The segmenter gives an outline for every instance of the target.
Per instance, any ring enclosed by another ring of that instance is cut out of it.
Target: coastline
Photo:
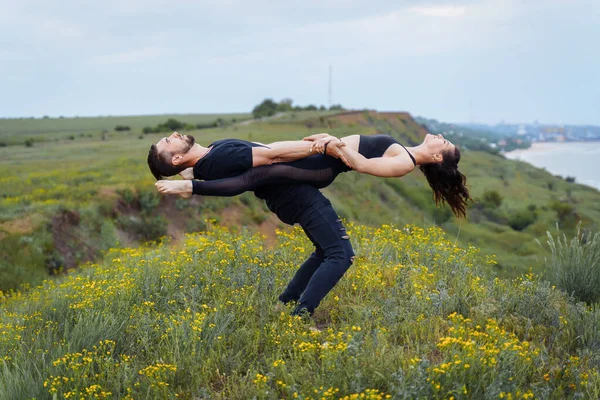
[[[559,146],[567,142],[537,142],[532,144],[529,148],[523,149],[517,149],[509,152],[503,153],[505,156],[522,154],[534,152],[546,151],[555,149]]]
[[[518,149],[508,152],[501,153],[506,157],[512,159],[516,156],[521,155],[551,151],[559,149],[571,145],[580,145],[585,144],[596,143],[600,144],[600,141],[567,141],[565,142],[534,142],[529,148],[523,149]]]
[[[544,169],[554,175],[575,177],[577,183],[586,185],[594,188],[600,190],[600,180],[596,173],[600,168],[600,141],[591,142],[583,141],[579,142],[539,142],[533,143],[531,147],[527,149],[519,149],[502,154],[508,159],[525,162],[535,167]]]

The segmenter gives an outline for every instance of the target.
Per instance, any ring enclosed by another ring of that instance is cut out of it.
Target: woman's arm
[[[344,156],[342,158],[349,167],[358,172],[380,177],[400,177],[406,175],[414,169],[414,164],[408,160],[404,160],[399,157],[382,157],[367,159],[359,153],[348,146],[339,145],[334,141],[328,145],[335,148]]]

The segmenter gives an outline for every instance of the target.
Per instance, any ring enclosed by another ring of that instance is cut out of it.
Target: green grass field
[[[111,250],[101,264],[89,265],[68,277],[44,282],[40,287],[0,299],[0,399],[107,398],[146,399],[366,399],[597,399],[600,394],[600,337],[598,309],[579,304],[532,273],[516,279],[495,279],[486,273],[495,260],[481,255],[475,247],[459,247],[438,228],[422,229],[414,226],[370,228],[353,224],[347,226],[358,254],[354,264],[308,321],[289,316],[291,307],[276,305],[276,299],[299,264],[313,250],[300,228],[279,232],[275,252],[265,245],[264,238],[239,229],[232,231],[209,223],[206,233],[189,235],[178,245],[164,244],[141,248]]]
[[[59,236],[67,229],[56,223],[57,216],[72,209],[82,216],[79,227],[72,227],[89,249],[85,251],[78,249],[72,259],[82,261],[96,257],[109,247],[134,244],[173,231],[195,231],[203,228],[202,216],[216,218],[230,226],[241,225],[256,229],[267,221],[273,226],[280,226],[261,202],[250,193],[234,198],[198,198],[190,202],[161,199],[155,191],[146,163],[147,148],[165,134],[140,134],[140,128],[164,122],[167,116],[33,120],[0,120],[0,136],[9,143],[23,143],[23,137],[32,134],[46,138],[28,147],[22,144],[12,144],[0,148],[0,249],[4,256],[0,262],[2,277],[0,287],[5,290],[26,282],[37,283],[45,276],[44,265],[64,263]],[[340,215],[349,220],[373,226],[412,223],[425,227],[439,225],[462,245],[473,244],[489,255],[496,255],[498,263],[494,270],[502,276],[516,276],[531,269],[540,273],[543,269],[543,250],[534,240],[544,241],[546,231],[554,230],[558,221],[564,231],[572,234],[578,220],[583,221],[584,230],[597,230],[600,219],[600,193],[593,189],[566,181],[523,163],[482,152],[465,151],[459,168],[467,175],[472,196],[479,202],[471,207],[467,220],[454,219],[447,208],[437,209],[431,199],[431,191],[421,173],[417,171],[400,179],[384,179],[353,173],[342,174],[325,192]],[[340,136],[378,131],[391,133],[408,143],[416,141],[416,132],[420,127],[404,117],[379,116],[375,113],[354,116],[346,123],[329,123],[326,112],[296,112],[268,122],[230,125],[220,128],[189,131],[200,143],[207,144],[220,138],[233,137],[266,143],[281,140],[298,140],[309,134],[327,131]],[[248,114],[174,116],[188,123],[249,118]],[[510,219],[521,211],[536,218],[519,232],[510,226]],[[482,200],[490,190],[502,195],[501,205],[495,207],[482,207]],[[102,140],[101,130],[127,123],[135,130],[123,132],[110,131]],[[166,216],[175,210],[181,213],[178,227],[167,226]],[[568,206],[571,211],[560,218],[552,203]],[[84,129],[91,134],[70,138],[71,132]],[[15,246],[23,246],[25,250],[18,254],[10,250]],[[62,247],[75,248],[75,240]]]

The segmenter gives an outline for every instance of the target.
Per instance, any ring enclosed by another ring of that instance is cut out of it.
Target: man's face
[[[161,154],[166,151],[172,155],[183,154],[187,153],[192,147],[195,143],[194,137],[190,135],[182,135],[177,132],[175,132],[168,137],[164,137],[156,143],[158,154]]]

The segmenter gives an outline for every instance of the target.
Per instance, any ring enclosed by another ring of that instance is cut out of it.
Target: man
[[[237,175],[252,167],[267,165],[278,162],[291,161],[313,155],[312,148],[314,143],[306,141],[291,141],[277,142],[266,145],[257,143],[251,148],[251,152],[247,153],[245,148],[237,146],[239,141],[235,139],[228,139],[217,141],[205,148],[196,142],[192,135],[183,135],[175,132],[168,137],[164,137],[151,146],[148,157],[148,164],[154,176],[159,180],[178,174],[189,168],[196,167],[200,169],[198,162],[211,151],[220,150],[230,158],[222,161],[230,163],[225,170],[219,169],[204,171],[207,177],[196,176],[197,179],[208,179],[213,180]],[[248,156],[251,163],[248,166]]]
[[[323,298],[336,284],[353,262],[354,254],[349,238],[340,219],[329,202],[319,190],[309,185],[282,185],[278,186],[264,186],[255,190],[255,196],[265,200],[269,209],[277,215],[282,222],[292,225],[298,222],[315,247],[315,252],[304,262],[279,298],[284,303],[297,302],[293,315],[312,314]],[[162,177],[179,173],[186,179],[193,178],[211,180],[237,175],[253,167],[287,159],[304,157],[311,154],[312,142],[281,142],[272,144],[270,148],[260,144],[234,139],[227,139],[215,142],[208,149],[196,144],[193,137],[175,133],[168,138],[164,138],[150,148],[148,159],[148,165],[159,184]],[[189,172],[188,168],[193,168],[193,177]],[[191,186],[192,181],[182,183]]]

